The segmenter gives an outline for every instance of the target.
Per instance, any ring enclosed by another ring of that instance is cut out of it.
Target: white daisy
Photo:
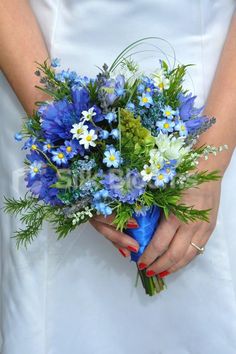
[[[153,175],[153,172],[151,166],[147,165],[144,165],[144,169],[141,172],[141,173],[143,180],[148,182],[152,179]]]
[[[168,89],[170,86],[170,82],[168,78],[166,78],[166,77],[163,70],[161,68],[159,71],[153,74],[153,77],[154,85],[160,89],[162,91],[164,89]]]
[[[80,139],[80,138],[82,135],[83,134],[88,130],[88,126],[83,124],[83,122],[78,123],[74,124],[73,123],[72,129],[70,131],[73,135],[73,139]]]
[[[84,148],[87,149],[91,146],[94,147],[96,146],[95,140],[97,140],[97,134],[96,134],[94,129],[90,129],[92,130],[86,130],[80,137],[79,143],[82,145],[84,145]]]
[[[97,115],[96,114],[95,110],[94,112],[94,107],[91,108],[87,111],[82,111],[82,117],[83,121],[91,121],[93,116]]]

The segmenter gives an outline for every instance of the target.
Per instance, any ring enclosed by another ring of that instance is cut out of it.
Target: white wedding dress
[[[0,317],[1,335],[1,354],[228,354],[236,354],[236,217],[236,197],[235,192],[236,156],[234,155],[223,181],[222,197],[216,230],[208,242],[204,255],[198,257],[184,269],[166,278],[168,289],[152,299],[145,295],[142,287],[134,288],[136,269],[134,264],[124,260],[112,245],[87,224],[63,240],[57,241],[52,231],[47,225],[34,243],[27,249],[17,250],[12,236],[17,227],[17,221],[1,212],[1,249],[0,253],[1,299]],[[189,70],[200,105],[204,104],[235,6],[235,1],[231,0],[42,0],[32,0],[31,4],[40,24],[52,57],[61,57],[62,67],[69,67],[87,75],[94,75],[97,70],[95,65],[101,66],[104,61],[109,64],[124,47],[136,39],[148,36],[156,36],[164,38],[174,46],[178,62],[197,64]],[[4,196],[24,196],[24,183],[22,172],[24,154],[12,136],[19,130],[24,111],[2,74],[0,80],[0,114],[1,118],[0,133],[0,171],[1,175],[0,188],[1,204]],[[185,84],[193,91],[193,86],[190,80]]]

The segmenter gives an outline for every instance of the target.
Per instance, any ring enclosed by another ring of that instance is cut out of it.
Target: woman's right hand
[[[114,219],[114,215],[104,217],[101,215],[95,215],[90,221],[91,225],[100,233],[110,241],[111,241],[114,245],[124,257],[130,256],[130,252],[138,252],[139,248],[139,244],[133,238],[122,232],[116,230],[115,226],[112,224]],[[127,225],[128,228],[137,228],[138,225],[135,219],[130,219]]]

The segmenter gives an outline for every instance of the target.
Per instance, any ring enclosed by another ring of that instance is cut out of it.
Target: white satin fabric
[[[134,281],[136,273],[135,265],[123,259],[113,246],[88,225],[83,226],[65,239],[58,242],[47,224],[37,240],[27,249],[16,250],[15,243],[11,237],[18,224],[14,218],[1,214],[1,315],[0,319],[2,344],[1,354],[127,354],[236,354],[236,271],[235,256],[236,248],[235,187],[236,160],[235,155],[223,181],[222,197],[217,227],[207,245],[205,254],[198,257],[183,270],[166,278],[168,290],[153,298],[146,297],[141,286],[134,288]],[[62,65],[90,75],[96,72],[95,64],[101,66],[105,60],[109,64],[124,46],[137,39],[148,36],[159,36],[171,42],[175,49],[179,62],[197,64],[190,71],[199,105],[205,101],[235,5],[233,0],[121,0],[30,0],[52,55],[62,58]],[[0,137],[0,169],[1,173],[0,196],[19,196],[24,194],[22,171],[23,154],[12,138],[14,133],[19,130],[24,112],[5,79],[1,76],[0,112],[1,116]]]

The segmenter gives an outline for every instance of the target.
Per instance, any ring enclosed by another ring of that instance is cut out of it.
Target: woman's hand
[[[105,217],[95,215],[90,221],[94,228],[104,236],[110,241],[113,243],[113,244],[120,252],[124,257],[128,257],[130,255],[130,251],[134,252],[138,252],[139,246],[139,244],[131,237],[121,232],[116,230],[114,225],[112,225],[112,223],[114,219],[114,215],[109,216],[105,218]],[[135,220],[134,219],[130,219],[127,226],[129,228],[137,228],[138,226]]]
[[[196,209],[212,209],[209,218],[209,223],[202,221],[186,224],[179,221],[176,217],[172,215],[167,219],[163,217],[152,240],[139,260],[138,264],[140,269],[146,269],[147,276],[152,276],[157,273],[161,276],[164,276],[176,271],[183,267],[193,260],[198,253],[197,249],[191,245],[191,241],[200,247],[205,246],[215,227],[220,199],[221,181],[214,181],[212,182],[204,183],[199,188],[191,189],[186,192],[182,201],[187,205],[192,206]]]

